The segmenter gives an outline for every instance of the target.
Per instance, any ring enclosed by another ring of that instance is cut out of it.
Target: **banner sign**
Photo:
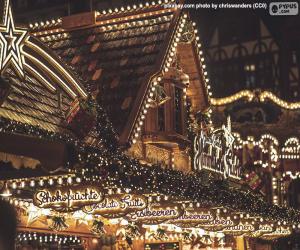
[[[123,216],[129,213],[142,210],[146,208],[147,206],[147,197],[141,195],[129,194],[116,194],[105,198],[102,202],[95,204],[89,205],[84,207],[83,210],[86,213],[100,215],[107,218],[118,218]]]
[[[87,205],[97,204],[103,200],[104,196],[100,188],[96,187],[82,186],[75,187],[69,186],[64,187],[53,189],[46,189],[38,190],[34,195],[33,201],[34,205],[40,208],[50,208],[57,211],[61,212],[74,211],[78,210]]]
[[[141,211],[137,211],[133,213],[127,214],[128,220],[136,222],[142,221],[144,225],[145,224],[159,224],[162,222],[173,219],[176,219],[182,215],[183,213],[182,207],[178,204],[170,204],[166,205],[160,204],[152,204],[148,206],[148,207]]]
[[[206,134],[202,131],[195,137],[194,142],[194,149],[195,153],[194,162],[194,170],[201,171],[199,170],[205,169],[222,175],[225,179],[230,177],[236,179],[240,179],[240,168],[237,156],[234,154],[234,150],[233,146],[235,138],[231,132],[231,125],[229,117],[228,119],[228,123],[226,128],[224,124],[221,128],[214,130],[211,134]]]

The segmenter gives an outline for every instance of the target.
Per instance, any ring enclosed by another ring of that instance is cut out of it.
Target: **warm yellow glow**
[[[0,72],[4,71],[11,64],[17,71],[17,73],[23,77],[24,76],[23,67],[24,62],[24,58],[21,53],[21,49],[23,41],[27,34],[27,30],[15,28],[12,12],[9,0],[5,1],[4,19],[4,23],[0,27]]]
[[[247,101],[252,101],[256,95],[260,101],[263,102],[269,100],[273,102],[279,106],[285,109],[289,109],[292,110],[296,109],[300,109],[300,102],[296,102],[292,103],[293,102],[287,102],[281,99],[271,92],[267,91],[264,91],[258,94],[253,91],[247,90],[243,90],[231,96],[230,96],[222,98],[211,98],[211,101],[212,105],[217,106],[221,106],[232,103],[239,100],[240,99],[245,97],[249,100]]]
[[[49,90],[54,91],[57,89],[39,73],[33,68],[28,64],[25,62],[24,61],[24,65],[27,70],[34,74],[35,78],[36,77],[46,85],[49,89]]]
[[[25,61],[25,57],[42,70],[47,73],[60,84],[72,98],[76,98],[78,95],[69,87],[70,83],[78,92],[81,97],[86,98],[88,96],[85,91],[68,71],[61,66],[59,62],[45,52],[44,50],[34,43],[29,41],[26,30],[15,28],[12,12],[9,0],[5,1],[4,16],[4,21],[3,25],[0,25],[0,70],[1,74],[9,65],[12,65],[20,76],[24,77],[24,67],[41,81],[50,91],[54,92],[56,89],[50,82]],[[35,57],[22,49],[24,45],[29,46],[46,60],[56,69],[60,72],[67,82],[66,82],[48,67]]]
[[[299,109],[300,107],[300,102],[291,103],[284,101],[272,93],[267,91],[265,91],[261,93],[259,97],[260,101],[264,102],[267,99],[271,100],[279,106],[286,109]]]
[[[59,82],[66,91],[74,98],[78,97],[77,96],[75,92],[59,77],[51,70],[40,61],[34,57],[27,53],[23,51],[23,53],[26,57],[27,58],[31,60],[34,64],[41,68],[52,76],[55,80]]]
[[[215,106],[220,106],[232,103],[233,102],[240,100],[238,99],[246,98],[249,100],[247,101],[252,101],[252,100],[255,96],[255,94],[248,90],[243,90],[233,95],[223,98],[211,98],[211,104]]]
[[[87,98],[87,94],[75,80],[54,58],[50,56],[42,49],[37,45],[29,41],[26,41],[27,44],[38,53],[41,55],[48,61],[52,64],[54,64],[59,71],[69,80],[78,91],[83,98]]]

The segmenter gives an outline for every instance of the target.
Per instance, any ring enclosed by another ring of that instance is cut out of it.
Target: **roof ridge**
[[[135,144],[136,140],[140,133],[144,118],[147,111],[149,105],[148,100],[151,95],[152,95],[153,89],[158,83],[161,79],[161,75],[164,70],[164,65],[166,61],[167,55],[170,51],[172,46],[171,45],[175,37],[177,29],[182,18],[182,11],[178,9],[174,13],[170,26],[168,29],[167,37],[165,39],[157,59],[156,60],[156,66],[145,78],[145,84],[141,85],[138,91],[138,98],[135,99],[134,107],[130,115],[124,131],[120,138],[120,142],[130,141],[128,142]]]
[[[95,12],[96,16],[96,21],[100,20],[98,19],[103,19],[107,20],[115,18],[117,18],[123,15],[124,17],[130,15],[134,15],[138,12],[140,12],[145,11],[150,12],[156,9],[163,9],[161,8],[170,9],[175,9],[174,6],[166,6],[166,5],[177,2],[174,0],[156,0],[158,1],[153,1],[149,2],[130,5],[128,5],[125,7],[116,8],[112,9],[100,10],[94,10],[91,12]],[[63,17],[58,18],[50,20],[41,20],[40,22],[30,23],[29,26],[29,30],[32,32],[39,32],[50,29],[61,28],[62,24]]]

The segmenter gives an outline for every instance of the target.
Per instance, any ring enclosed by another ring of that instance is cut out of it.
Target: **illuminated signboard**
[[[90,205],[101,202],[104,198],[103,194],[99,188],[95,187],[82,186],[78,187],[72,187],[69,186],[55,189],[46,189],[38,190],[34,195],[33,202],[35,206],[42,208],[50,208],[54,210],[63,212],[66,211],[75,211],[81,209],[83,206]]]
[[[100,215],[107,218],[114,218],[121,217],[129,213],[145,209],[147,206],[147,199],[145,196],[132,194],[116,194],[105,198],[103,201],[99,203],[86,206],[82,210],[87,213]]]
[[[231,127],[230,118],[228,121],[227,128],[224,124],[221,128],[215,130],[211,133],[207,135],[202,131],[195,137],[194,144],[195,157],[194,160],[194,169],[199,171],[203,169],[209,170],[222,175],[225,179],[229,177],[236,179],[240,179],[240,169],[238,159],[234,154],[233,149],[234,137],[231,131]]]
[[[158,204],[152,204],[143,210],[128,214],[128,220],[133,221],[141,221],[145,224],[160,224],[161,222],[180,217],[183,213],[182,207],[178,204],[170,204],[166,205]]]

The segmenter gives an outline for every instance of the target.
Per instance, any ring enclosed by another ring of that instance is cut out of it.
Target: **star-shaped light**
[[[84,213],[84,212],[80,210],[75,212],[74,212],[72,216],[75,220],[75,226],[78,227],[83,224],[88,225],[91,220],[93,220],[93,219],[92,215]]]
[[[12,65],[17,71],[21,76],[24,76],[23,67],[24,61],[24,57],[22,54],[22,47],[28,31],[15,27],[10,4],[8,0],[7,0],[5,6],[4,22],[3,25],[0,25],[0,72],[2,72],[7,66]]]
[[[51,214],[49,209],[41,209],[37,207],[32,204],[28,207],[27,211],[28,213],[27,226],[32,224],[37,221],[38,221],[46,225],[48,224],[47,221],[47,215]]]

